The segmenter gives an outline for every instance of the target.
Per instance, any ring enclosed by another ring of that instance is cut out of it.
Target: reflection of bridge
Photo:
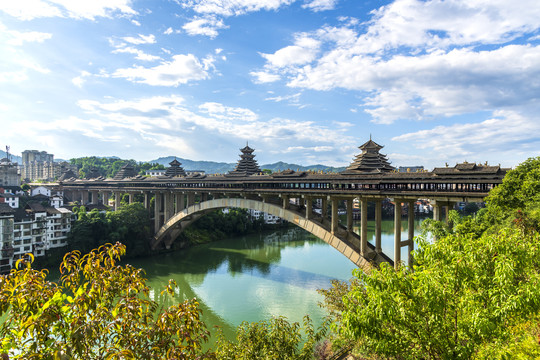
[[[139,176],[117,176],[113,179],[94,178],[89,180],[64,179],[58,183],[60,188],[85,204],[102,202],[108,204],[110,195],[114,193],[116,210],[122,194],[128,194],[130,203],[136,194],[143,194],[145,207],[150,209],[150,199],[154,197],[154,224],[156,233],[150,245],[154,250],[163,247],[169,248],[179,234],[191,223],[206,213],[215,209],[235,207],[259,210],[278,216],[314,234],[335,248],[360,267],[368,269],[372,263],[389,262],[398,266],[401,260],[401,247],[408,247],[409,256],[414,247],[414,211],[408,210],[408,240],[401,240],[402,203],[408,204],[408,209],[413,209],[415,201],[420,198],[429,199],[434,207],[434,218],[441,221],[442,207],[450,209],[456,201],[481,201],[493,187],[501,183],[506,171],[498,166],[479,165],[466,163],[451,167],[437,168],[430,172],[415,172],[399,173],[392,170],[383,154],[379,154],[380,146],[370,140],[361,147],[362,152],[345,172],[328,174],[287,171],[266,175],[252,172],[255,163],[250,147],[242,149],[243,154],[236,170],[226,175],[214,176],[184,176],[178,162],[171,163],[170,176],[147,178]],[[381,212],[383,198],[391,198],[395,204],[394,219],[394,262],[381,251]],[[367,242],[367,202],[375,202],[375,245]],[[352,231],[354,199],[359,199],[361,218],[360,236]],[[340,225],[337,207],[345,200],[346,221]],[[318,203],[322,210],[320,215],[313,211],[314,200]],[[121,171],[128,175],[130,167],[126,166]]]

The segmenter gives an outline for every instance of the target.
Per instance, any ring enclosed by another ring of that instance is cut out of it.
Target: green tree
[[[60,268],[62,275],[60,283],[47,281],[47,270],[38,271],[31,268],[31,261],[17,261],[17,267],[9,275],[0,277],[0,313],[5,319],[0,328],[1,351],[12,359],[56,359],[61,357],[71,359],[197,359],[212,358],[213,354],[202,351],[202,344],[207,341],[209,334],[200,318],[200,309],[195,299],[160,309],[157,303],[149,299],[149,289],[146,285],[143,270],[134,268],[129,265],[121,266],[116,263],[125,252],[125,246],[120,244],[108,244],[83,256],[77,251],[66,254]],[[174,301],[175,283],[171,281],[161,295]]]
[[[468,359],[478,352],[483,344],[510,337],[510,328],[538,313],[540,309],[540,273],[540,236],[536,234],[525,237],[519,230],[507,229],[496,235],[486,233],[479,237],[452,234],[431,244],[421,240],[419,249],[415,254],[414,271],[404,266],[396,271],[386,264],[368,274],[357,272],[356,276],[363,286],[355,286],[344,299],[346,309],[343,313],[342,334],[357,340],[360,348],[367,353],[389,358],[402,359]]]
[[[315,345],[323,339],[326,333],[326,327],[323,326],[317,330],[314,329],[312,322],[307,315],[304,319],[304,325],[303,329],[307,339],[302,338],[300,324],[296,322],[291,323],[282,317],[274,317],[270,320],[252,323],[244,322],[237,328],[236,341],[228,341],[220,333],[216,351],[216,355],[218,359],[229,360],[241,360],[264,359],[269,360],[273,359],[278,360],[308,360],[313,358]]]

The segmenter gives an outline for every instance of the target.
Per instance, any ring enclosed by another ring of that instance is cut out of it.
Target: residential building
[[[27,253],[32,253],[34,257],[44,256],[48,250],[66,246],[68,234],[71,230],[72,213],[69,209],[61,208],[45,207],[39,203],[29,203],[23,208],[13,209],[6,204],[0,203],[0,237],[1,243],[0,272],[5,272],[9,271],[16,261]]]
[[[4,203],[9,205],[11,208],[15,208],[15,209],[19,207],[19,201],[20,195],[11,193],[10,191],[0,187],[0,203]]]
[[[277,216],[260,211],[251,209],[250,208],[249,213],[251,219],[261,219],[261,217],[265,224],[278,224],[282,222],[281,218]]]
[[[20,186],[21,182],[21,179],[19,171],[18,164],[16,163],[12,163],[8,158],[4,158],[0,160],[0,187],[13,186]]]

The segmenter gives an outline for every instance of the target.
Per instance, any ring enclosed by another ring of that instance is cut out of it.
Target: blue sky
[[[261,164],[282,161],[303,164],[348,165],[370,134],[396,166],[423,165],[429,168],[465,161],[513,166],[540,152],[540,3],[536,0],[399,0],[395,1],[319,0],[19,0],[0,2],[0,145],[10,145],[14,155],[28,149],[44,150],[60,158],[113,155],[145,161],[171,155],[197,160],[236,162],[240,149],[248,140]]]

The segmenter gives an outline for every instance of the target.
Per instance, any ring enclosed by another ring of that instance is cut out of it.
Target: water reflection
[[[332,279],[348,280],[355,265],[335,249],[300,228],[292,228],[283,230],[228,239],[175,252],[142,259],[130,260],[131,264],[146,270],[149,286],[154,289],[153,296],[164,305],[169,305],[173,302],[197,297],[203,310],[203,319],[211,329],[215,325],[222,327],[227,338],[233,338],[235,328],[243,321],[258,321],[274,316],[282,315],[293,321],[302,322],[302,317],[307,313],[313,318],[316,324],[320,324],[326,312],[317,305],[322,299],[315,290],[329,287]],[[393,221],[383,221],[382,242],[383,251],[393,258]],[[175,299],[161,298],[159,294],[170,278],[175,280],[180,287]],[[369,224],[368,239],[374,242],[374,224]],[[404,222],[402,238],[406,240],[408,223]],[[407,259],[405,253],[401,257]],[[360,230],[355,226],[355,232]]]

